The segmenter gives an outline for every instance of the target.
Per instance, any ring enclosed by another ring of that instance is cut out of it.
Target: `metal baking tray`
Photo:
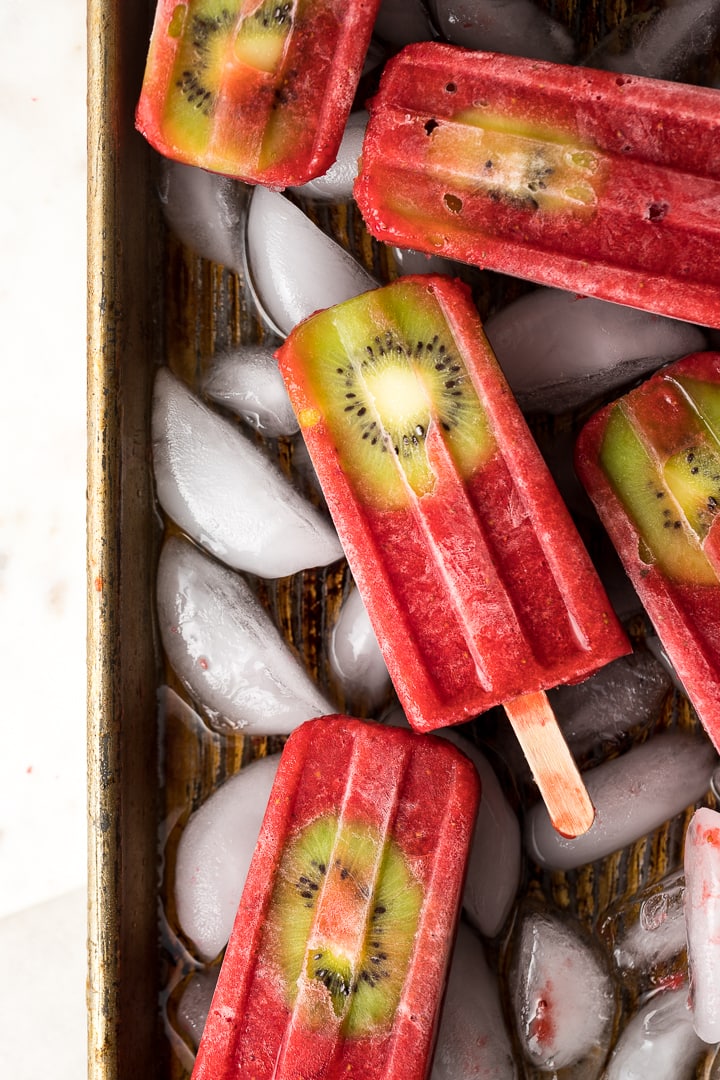
[[[149,431],[152,382],[158,364],[167,363],[193,386],[201,373],[202,361],[227,344],[261,339],[266,332],[244,279],[196,257],[165,231],[157,195],[157,157],[133,127],[154,10],[153,0],[89,0],[88,375],[88,643],[89,903],[88,946],[89,1074],[91,1080],[129,1080],[137,1075],[180,1080],[188,1075],[187,1056],[178,1055],[167,1029],[175,988],[184,975],[169,885],[175,844],[186,817],[227,776],[268,749],[266,740],[188,732],[159,707],[160,688],[168,684],[185,695],[164,665],[154,623],[154,574],[165,525],[154,501]],[[597,909],[678,864],[688,813],[627,850],[577,874],[525,875],[524,895],[552,901],[590,927]],[[281,630],[319,680],[329,688],[325,638],[348,582],[344,565],[258,585],[261,596]],[[629,13],[625,0],[568,1],[547,5],[586,50]],[[383,251],[366,235],[357,211],[346,207],[308,208],[318,222],[382,278],[394,272]],[[486,314],[524,287],[520,283],[485,273],[474,283],[481,314]],[[695,727],[694,714],[676,692],[666,702],[657,725]],[[280,439],[275,450],[282,468],[290,469],[291,450]],[[696,1075],[718,1076],[709,1056]],[[634,1005],[629,988],[625,1008]],[[650,6],[635,4],[639,15]]]

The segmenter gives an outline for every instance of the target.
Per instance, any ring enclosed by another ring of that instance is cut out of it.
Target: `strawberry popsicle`
[[[576,682],[630,649],[597,576],[485,338],[468,289],[447,277],[407,277],[313,316],[296,327],[277,354],[296,414],[350,565],[405,712],[415,730],[425,731],[466,721],[497,704],[504,704],[518,731],[544,797],[569,803],[580,782],[559,761],[574,766],[562,739],[557,742],[543,691],[561,683]],[[573,834],[579,823],[555,821],[562,832]]]
[[[424,1080],[429,1074],[439,1012],[461,897],[465,868],[479,800],[479,778],[469,759],[446,741],[338,715],[307,722],[293,733],[285,746],[196,1059],[193,1080],[337,1080],[351,1076],[371,1080]]]
[[[716,327],[720,324],[720,91],[424,42],[409,46],[388,63],[370,111],[355,195],[371,234],[389,243],[445,256],[548,285]]]
[[[222,6],[211,0],[159,0],[135,125],[158,151],[169,158],[248,181],[278,188],[300,184],[325,173],[336,158],[365,57],[379,0],[231,0]]]
[[[716,519],[720,501],[720,353],[696,353],[663,369],[639,387],[594,415],[582,431],[576,447],[576,470],[587,489],[685,689],[714,744],[720,751],[720,535]]]

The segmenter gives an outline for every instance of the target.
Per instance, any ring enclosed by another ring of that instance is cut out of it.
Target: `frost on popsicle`
[[[268,615],[242,577],[213,560],[189,542],[176,537],[167,540],[162,551],[157,576],[157,607],[162,644],[173,669],[210,719],[213,727],[256,735],[287,734],[306,719],[334,711],[291,652]]]
[[[497,704],[503,704],[533,764],[544,797],[554,801],[565,833],[574,836],[592,821],[592,811],[578,786],[576,770],[548,712],[544,689],[581,678],[629,649],[587,554],[487,344],[468,288],[446,277],[410,276],[314,315],[295,328],[277,354],[304,437],[403,708],[413,728],[425,731],[462,722]]]
[[[228,420],[211,410],[164,367],[156,376],[153,406],[153,458],[158,500],[168,516],[202,546],[230,566],[271,579],[295,573],[307,568],[326,565],[342,557],[342,550],[331,524],[318,510],[300,496],[271,461]]]
[[[576,448],[576,468],[680,679],[710,737],[720,749],[720,637],[720,553],[716,515],[720,505],[720,353],[695,353],[665,368],[620,399],[596,413],[581,431]]]
[[[448,744],[396,729],[336,715],[312,721],[296,730],[285,745],[195,1064],[195,1080],[227,1080],[242,1074],[262,1080],[290,1080],[299,1076],[355,1075],[372,1080],[402,1075],[409,1080],[422,1080],[428,1073],[459,906],[463,874],[479,796],[478,779],[470,762]]]
[[[376,239],[470,263],[477,267],[710,326],[720,325],[718,217],[720,182],[714,151],[718,100],[714,90],[505,55],[498,52],[477,52],[433,41],[408,46],[386,64],[378,92],[372,100],[355,196],[369,230]]]
[[[224,0],[222,6],[212,0],[158,0],[142,90],[136,113],[136,127],[162,155],[212,171],[278,189],[302,183],[325,172],[335,158],[361,72],[379,0],[314,0],[310,4],[292,0]]]

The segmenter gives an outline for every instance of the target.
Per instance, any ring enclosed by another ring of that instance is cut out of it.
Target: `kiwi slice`
[[[700,523],[703,514],[707,515],[712,508],[709,501],[716,490],[714,476],[720,474],[718,464],[698,451],[686,450],[669,458],[661,472],[651,456],[622,404],[617,404],[610,412],[599,455],[600,463],[642,537],[640,557],[647,564],[655,563],[669,579],[696,584],[718,584],[717,576],[702,550],[700,539],[693,530],[692,521]],[[703,472],[701,476],[699,463],[702,459]],[[698,465],[698,473],[691,471]]]
[[[568,134],[538,125],[532,125],[516,118],[490,113],[483,108],[462,110],[450,120],[431,120],[424,126],[430,141],[428,157],[448,179],[486,194],[495,201],[505,201],[514,207],[532,210],[587,212],[597,204],[601,159],[597,148],[580,144]],[[456,213],[462,210],[462,196],[448,192],[445,197],[446,208]]]
[[[407,507],[410,491],[420,498],[433,490],[437,477],[429,446],[432,430],[443,440],[460,474],[466,478],[490,456],[495,444],[482,403],[434,293],[422,284],[400,283],[361,296],[315,316],[294,333],[296,348],[300,351],[319,412],[299,416],[301,426],[312,426],[322,415],[337,448],[341,465],[362,501],[384,509]]]
[[[290,0],[266,0],[242,21],[235,42],[235,55],[239,61],[263,72],[272,73],[278,70],[284,53],[285,44],[293,22],[294,3]]]
[[[266,0],[244,16],[242,0],[193,0],[185,11],[180,35],[178,34],[179,18],[172,17],[167,33],[182,37],[174,67],[174,82],[165,107],[164,126],[170,137],[189,151],[200,154],[211,141],[214,115],[219,94],[230,69],[238,70],[241,64],[266,73],[275,72],[281,62],[287,37],[292,28],[294,16],[294,0]]]
[[[268,915],[267,932],[290,1006],[295,1001],[301,977],[325,987],[344,1036],[356,1037],[392,1023],[407,973],[423,899],[423,889],[412,874],[396,841],[382,838],[376,830],[361,822],[340,822],[335,815],[326,815],[308,824],[290,839],[283,854]]]

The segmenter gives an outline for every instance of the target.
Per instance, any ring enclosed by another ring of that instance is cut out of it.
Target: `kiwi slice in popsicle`
[[[172,19],[168,31],[177,35],[182,34],[182,42],[175,62],[174,83],[165,107],[164,126],[178,144],[200,154],[211,141],[214,115],[219,94],[230,70],[239,74],[242,65],[270,74],[276,70],[282,59],[285,43],[293,24],[295,4],[290,0],[265,0],[245,15],[243,8],[250,7],[241,0],[192,0],[185,13],[182,28]]]
[[[435,295],[417,283],[397,284],[393,288],[366,294],[314,317],[295,331],[295,346],[301,350],[318,413],[312,410],[299,416],[301,427],[307,428],[324,419],[334,439],[342,466],[362,500],[384,509],[408,506],[408,486],[418,498],[432,491],[437,477],[427,448],[432,429],[442,438],[461,476],[468,477],[492,453],[495,443],[484,409]]]
[[[662,468],[653,460],[627,410],[619,403],[610,412],[600,452],[600,462],[642,537],[640,557],[647,564],[655,563],[670,580],[710,585],[718,583],[717,575],[702,550],[700,538],[694,530],[712,507],[711,499],[720,498],[713,476],[720,475],[720,469],[703,454],[685,449],[667,460]],[[703,474],[691,472],[701,458],[703,462]]]
[[[423,900],[423,889],[411,872],[398,845],[391,838],[384,841],[374,829],[358,821],[340,826],[335,815],[324,816],[304,827],[286,844],[268,916],[267,929],[290,1005],[296,998],[300,978],[325,986],[345,1037],[354,1037],[391,1024],[403,988]],[[310,947],[308,942],[322,905],[326,910]],[[366,921],[358,935],[356,923],[359,918]]]

